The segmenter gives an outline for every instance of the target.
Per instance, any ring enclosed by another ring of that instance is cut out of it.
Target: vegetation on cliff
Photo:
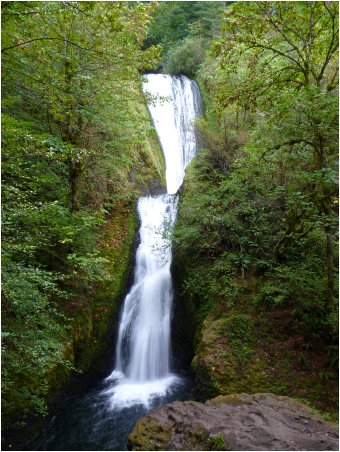
[[[309,399],[327,411],[337,411],[338,345],[338,271],[337,267],[338,217],[337,157],[338,141],[338,8],[337,3],[281,2],[237,2],[227,8],[223,18],[222,36],[212,44],[211,57],[206,57],[195,72],[202,89],[211,100],[207,106],[205,118],[195,124],[200,147],[198,156],[188,169],[181,196],[177,221],[174,233],[174,273],[182,293],[179,304],[185,303],[185,312],[196,319],[191,331],[196,330],[194,369],[196,373],[196,396],[201,400],[223,393],[267,391]]]
[[[135,201],[140,191],[148,192],[150,183],[164,184],[164,164],[162,154],[147,112],[141,88],[141,71],[152,68],[158,53],[158,48],[141,49],[150,19],[151,5],[117,2],[2,2],[2,239],[2,403],[4,447],[10,443],[7,432],[15,432],[16,441],[26,439],[17,435],[28,424],[38,426],[37,418],[44,416],[67,380],[72,369],[86,370],[93,366],[93,357],[98,357],[106,344],[105,333],[124,289],[129,269],[133,238],[136,228]]]
[[[181,74],[193,77],[199,68],[200,64],[204,61],[211,43],[212,39],[220,35],[220,26],[222,13],[230,2],[210,1],[194,1],[188,2],[166,1],[158,3],[152,16],[153,20],[148,28],[147,38],[144,44],[145,47],[152,45],[161,45],[162,49],[161,58],[158,64],[161,70],[165,73],[176,75]]]

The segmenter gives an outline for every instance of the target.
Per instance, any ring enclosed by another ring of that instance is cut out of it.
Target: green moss
[[[164,426],[160,426],[152,417],[148,416],[145,418],[143,418],[138,421],[132,433],[129,435],[127,444],[128,448],[133,446],[133,450],[142,450],[146,451],[159,450],[166,450],[167,443],[168,443],[171,437],[171,432],[170,428]],[[146,438],[153,438],[149,439]]]
[[[138,143],[134,144],[134,152],[135,164],[130,173],[130,178],[137,186],[142,193],[148,192],[152,191],[152,186],[155,185],[159,187],[166,187],[165,172],[165,162],[161,147],[156,133],[152,125],[146,105],[141,102],[133,105],[141,121],[150,125],[140,132],[138,139]]]
[[[199,451],[209,451],[228,450],[232,450],[230,445],[224,438],[221,432],[214,435],[210,434],[205,430],[198,429],[196,430],[188,432],[188,442],[185,444],[186,450]]]
[[[211,439],[213,443],[213,447],[212,450],[218,451],[222,451],[231,450],[227,445],[222,434],[220,433],[217,434],[211,437]]]
[[[125,290],[129,273],[132,263],[133,240],[137,227],[136,204],[126,206],[122,203],[107,223],[101,239],[100,250],[100,255],[108,260],[106,269],[110,277],[94,287],[92,295],[92,301],[90,307],[90,313],[77,313],[76,319],[80,320],[77,324],[75,341],[76,359],[76,366],[83,371],[96,368],[105,357],[109,341],[112,322]]]
[[[24,376],[20,374],[14,381],[14,385],[21,389],[10,392],[10,400],[6,401],[6,394],[3,394],[3,403],[2,407],[6,412],[6,419],[3,419],[2,426],[2,430],[3,434],[7,434],[7,443],[12,442],[16,444],[25,444],[38,434],[43,426],[48,411],[52,410],[71,374],[71,368],[70,364],[74,362],[73,346],[64,346],[63,357],[64,361],[47,370],[42,381],[41,376],[31,372]],[[26,397],[28,393],[32,396],[30,398]],[[14,431],[15,433],[14,438],[12,436]]]
[[[309,372],[307,368],[299,373],[296,369],[297,363],[290,369],[286,367],[284,359],[278,361],[277,343],[275,337],[270,349],[273,354],[264,353],[262,347],[263,330],[250,329],[250,338],[248,343],[251,353],[245,360],[242,356],[243,350],[235,349],[235,342],[231,341],[228,335],[228,328],[238,319],[243,317],[238,314],[233,314],[222,319],[213,320],[209,318],[204,324],[192,364],[192,369],[195,375],[195,399],[203,401],[219,395],[230,395],[244,393],[252,394],[259,393],[273,393],[277,395],[305,398],[322,412],[328,411],[333,420],[337,419],[336,403],[337,399],[334,382],[326,380],[321,383],[315,374]],[[250,325],[256,323],[250,319]],[[246,314],[243,318],[249,318]],[[247,341],[247,333],[244,337]]]

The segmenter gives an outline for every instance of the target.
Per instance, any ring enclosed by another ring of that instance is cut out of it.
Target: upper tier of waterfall
[[[202,108],[202,103],[201,98],[197,84],[193,81],[184,76],[173,76],[162,74],[150,74],[146,76],[148,82],[144,84],[144,90],[154,96],[159,96],[161,100],[156,100],[148,105],[149,110],[163,150],[166,166],[166,173],[167,191],[170,195],[176,193],[183,181],[185,169],[197,152],[197,145],[194,132],[194,122]]]

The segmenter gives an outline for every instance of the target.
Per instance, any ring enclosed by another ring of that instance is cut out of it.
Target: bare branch
[[[85,51],[92,52],[102,55],[106,55],[116,57],[118,56],[109,52],[108,52],[97,50],[93,48],[89,48],[83,47],[76,43],[72,41],[62,37],[42,37],[40,38],[36,38],[23,42],[18,42],[17,44],[10,46],[1,49],[1,52],[5,52],[14,48],[23,46],[30,43],[37,41],[52,40],[65,42],[66,43],[74,46],[80,49]]]

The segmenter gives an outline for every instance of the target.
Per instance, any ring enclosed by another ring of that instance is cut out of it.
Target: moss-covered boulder
[[[202,402],[219,394],[230,394],[242,392],[254,393],[259,392],[266,392],[271,388],[265,370],[266,366],[264,358],[256,353],[254,341],[254,321],[249,315],[239,314],[231,314],[215,320],[209,317],[204,321],[195,355],[192,361],[191,367],[195,375],[195,399]]]
[[[307,344],[291,319],[289,309],[264,309],[252,303],[253,297],[245,290],[240,295],[240,304],[221,314],[211,313],[204,321],[196,336],[194,356],[191,365],[195,379],[195,400],[203,402],[218,395],[224,395],[242,393],[271,393],[295,398],[313,406],[331,419],[337,420],[338,375],[330,368],[325,351],[327,344],[319,338],[310,339]],[[249,278],[248,287],[253,286]]]

